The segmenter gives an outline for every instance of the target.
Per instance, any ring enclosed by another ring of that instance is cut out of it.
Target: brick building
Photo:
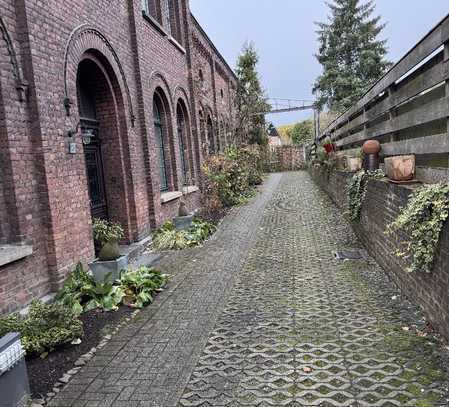
[[[191,210],[200,204],[198,187],[201,162],[207,153],[223,148],[232,114],[231,101],[237,78],[190,12],[188,0],[67,0],[0,0],[0,313],[10,312],[57,289],[66,275],[78,261],[88,262],[95,257],[90,225],[93,217],[104,217],[122,223],[128,243],[139,241],[177,211],[181,190],[185,192]]]

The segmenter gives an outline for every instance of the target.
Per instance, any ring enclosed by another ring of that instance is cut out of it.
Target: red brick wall
[[[187,0],[178,0],[174,7],[177,29],[174,40],[164,27],[141,14],[141,1],[73,0],[63,2],[56,0],[0,0],[1,16],[17,56],[17,64],[13,64],[7,44],[0,34],[0,143],[2,182],[0,189],[0,238],[10,243],[17,240],[33,243],[33,256],[0,268],[0,313],[12,311],[58,287],[68,272],[78,261],[89,262],[94,255],[91,233],[91,218],[82,141],[78,133],[75,138],[77,154],[68,153],[68,130],[75,130],[79,121],[76,78],[80,61],[88,57],[95,61],[106,81],[101,80],[97,94],[101,137],[104,141],[104,164],[106,187],[111,217],[121,222],[126,229],[128,242],[139,240],[177,211],[178,201],[161,205],[158,158],[155,146],[153,116],[153,97],[156,89],[163,93],[166,101],[166,116],[172,191],[181,189],[181,167],[176,125],[176,107],[179,100],[183,100],[190,125],[188,148],[189,162],[197,181],[201,163],[195,107],[202,96],[194,93],[192,68],[196,63],[192,38],[193,26]],[[28,83],[28,99],[20,102],[15,69]],[[210,65],[204,72],[215,91],[216,70]],[[221,58],[209,42],[204,40],[213,60],[223,65]],[[191,210],[199,206],[198,192],[187,197]],[[223,68],[226,73],[220,81],[233,81],[232,72]],[[216,116],[219,112],[211,94],[209,106]],[[70,102],[69,116],[63,103],[66,97]]]
[[[429,274],[423,273],[407,273],[405,263],[395,255],[396,250],[400,247],[398,243],[404,236],[388,236],[384,233],[388,224],[394,221],[398,215],[401,208],[405,206],[413,190],[411,186],[395,185],[383,180],[373,180],[368,183],[367,191],[362,210],[360,223],[354,225],[354,230],[369,252],[388,274],[411,299],[422,307],[427,317],[438,331],[449,339],[449,298],[447,294],[449,286],[449,270],[447,266],[449,262],[449,222],[445,227],[442,233],[439,249],[433,272]],[[343,211],[347,208],[346,186],[352,174],[335,170],[328,179],[326,173],[312,168],[311,173],[314,180],[328,193],[331,198]]]

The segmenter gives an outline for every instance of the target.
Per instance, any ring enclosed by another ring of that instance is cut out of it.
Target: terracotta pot
[[[405,156],[398,156],[385,158],[385,165],[386,173],[389,179],[396,181],[408,181],[413,179],[415,174],[415,155],[407,155]]]
[[[347,162],[349,172],[350,171],[359,171],[362,167],[362,162],[361,158],[355,157],[348,157]]]
[[[381,148],[381,147],[380,143],[376,140],[367,140],[363,145],[363,152],[368,155],[371,154],[378,154]]]
[[[119,246],[117,241],[110,241],[112,242],[105,243],[101,249],[98,256],[101,261],[109,261],[118,259],[120,257],[120,253]]]

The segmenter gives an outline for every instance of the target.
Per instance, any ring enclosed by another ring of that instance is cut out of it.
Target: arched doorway
[[[98,91],[97,87],[98,69],[92,61],[85,60],[79,64],[77,83],[81,134],[93,136],[88,140],[83,138],[87,180],[89,193],[91,212],[93,218],[109,219],[107,204],[101,144],[99,132],[100,125],[97,114]]]
[[[78,65],[77,78],[77,86],[78,106],[85,159],[87,184],[92,218],[110,219],[120,223],[127,230],[129,224],[128,220],[127,187],[124,177],[124,159],[122,153],[122,144],[120,138],[120,112],[125,111],[118,106],[124,107],[116,78],[109,73],[107,62],[102,60],[101,56],[89,53],[85,55],[83,59]]]

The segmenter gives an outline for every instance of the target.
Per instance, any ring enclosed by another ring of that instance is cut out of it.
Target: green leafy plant
[[[371,171],[364,171],[362,170],[353,175],[348,184],[347,190],[348,202],[348,207],[349,217],[352,222],[358,222],[360,218],[362,206],[365,198],[367,184],[370,179],[379,179],[384,177],[385,175],[382,170]]]
[[[84,311],[87,311],[99,308],[105,311],[115,311],[122,302],[125,293],[120,285],[115,285],[109,281],[109,276],[106,277],[104,282],[98,282],[92,281],[92,283],[85,285],[81,288],[81,295],[89,299],[84,306]]]
[[[317,160],[321,163],[325,162],[327,159],[327,155],[326,151],[323,146],[318,146],[316,150],[316,154]]]
[[[205,241],[208,237],[216,231],[216,226],[204,220],[194,219],[191,226],[186,230],[177,230],[172,222],[167,222],[156,231],[153,238],[153,245],[156,250],[181,250],[189,247],[193,247],[198,245]]]
[[[107,275],[104,282],[96,282],[90,274],[85,270],[81,264],[78,264],[73,272],[71,272],[60,291],[56,294],[56,301],[60,304],[69,308],[78,315],[84,312],[99,308],[105,311],[111,311],[116,310],[121,303],[124,294],[119,286],[110,282]]]
[[[0,337],[9,332],[20,332],[23,346],[25,350],[28,354],[41,354],[62,345],[67,344],[83,336],[83,327],[82,322],[78,319],[77,314],[70,309],[59,303],[45,304],[40,301],[34,301],[30,306],[29,312],[26,317],[22,317],[18,314],[14,314],[0,319]]]
[[[66,280],[61,290],[56,294],[56,301],[65,306],[70,308],[77,314],[81,314],[84,310],[83,302],[84,304],[86,301],[86,297],[82,290],[83,287],[94,284],[92,276],[86,271],[84,269],[82,264],[78,263],[74,271],[72,271]]]
[[[122,272],[119,282],[124,294],[123,299],[123,303],[129,306],[137,308],[141,308],[149,304],[153,301],[153,294],[162,290],[167,280],[167,276],[159,271],[151,267],[142,266],[135,270],[130,270]]]
[[[396,220],[387,227],[387,234],[391,234],[395,232],[402,231],[409,237],[406,241],[402,242],[403,251],[399,250],[396,254],[400,257],[409,261],[410,265],[407,269],[408,272],[413,272],[422,271],[428,273],[432,271],[442,229],[449,216],[449,184],[441,184],[427,185],[421,187],[414,192],[410,198],[406,207],[402,209]]]
[[[107,243],[121,240],[124,236],[124,231],[121,225],[106,220],[95,218],[93,221],[93,236],[96,241],[103,245]]]
[[[224,154],[209,156],[203,167],[204,183],[204,187],[203,194],[207,202],[204,206],[208,206],[208,201],[212,201],[218,210],[220,206],[225,207],[229,207],[241,204],[245,202],[253,195],[253,186],[262,183],[263,161],[261,151],[255,147],[238,148],[234,146],[229,146]]]

